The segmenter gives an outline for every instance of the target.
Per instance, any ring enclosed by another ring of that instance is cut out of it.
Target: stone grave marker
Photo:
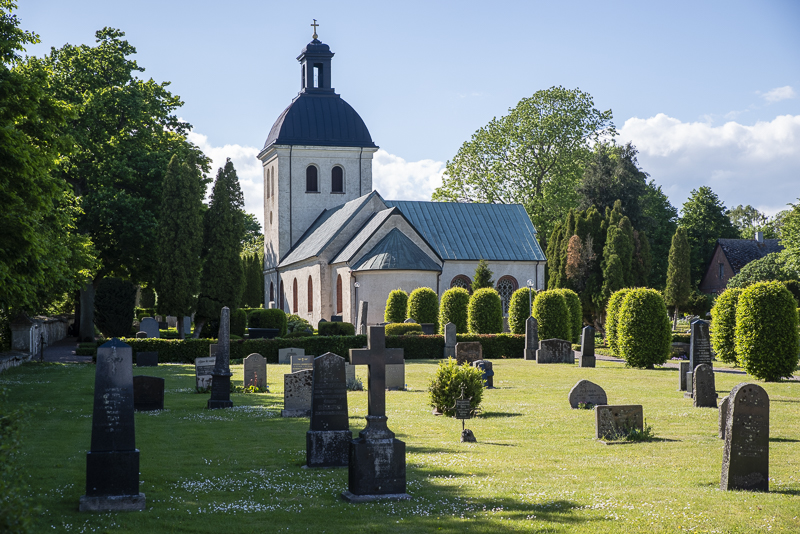
[[[713,366],[710,340],[709,333],[709,322],[698,319],[691,323],[690,354],[690,367],[689,371],[693,372],[696,367],[701,364],[706,364]],[[687,382],[687,389],[689,385]]]
[[[159,329],[165,330],[168,329],[168,323],[165,321],[159,321],[158,324]]]
[[[312,370],[314,361],[313,356],[304,354],[302,355],[295,355],[291,357],[291,372],[294,373],[307,370]]]
[[[266,358],[254,352],[243,360],[244,370],[244,388],[252,386],[260,390],[267,389],[267,373]]]
[[[491,361],[482,359],[472,362],[471,366],[481,369],[483,373],[483,380],[485,388],[489,389],[493,389],[493,375],[494,377],[493,365]]]
[[[459,365],[466,363],[471,364],[475,361],[482,360],[482,347],[480,342],[458,342],[455,349],[456,355],[456,360]]]
[[[408,318],[403,322],[406,323],[417,323],[417,321],[413,318]]]
[[[642,405],[600,405],[595,407],[596,421],[596,438],[606,440],[616,440],[625,435],[632,429],[643,431],[643,409]]]
[[[679,391],[687,391],[687,373],[689,372],[689,368],[690,362],[688,361],[680,361],[679,364]]]
[[[355,370],[354,366],[350,365],[349,362],[345,362],[345,368],[346,384],[351,382],[355,380],[356,376],[355,375]]]
[[[212,375],[215,366],[216,356],[211,356],[209,357],[201,357],[195,359],[196,387],[197,391],[203,391],[207,390],[211,387]]]
[[[769,398],[765,390],[758,385],[750,383],[741,383],[733,388],[729,394],[728,415],[727,415],[720,487],[724,491],[730,490],[769,491]]]
[[[526,319],[525,328],[525,339],[524,360],[536,360],[536,352],[539,345],[538,332],[538,320],[532,316]]]
[[[313,376],[313,370],[310,369],[284,375],[284,408],[281,413],[282,417],[305,417],[310,416],[311,411]]]
[[[405,363],[404,363],[386,365],[386,379],[385,386],[387,390],[406,390],[405,377]]]
[[[445,325],[444,330],[445,344],[443,357],[444,359],[456,357],[455,349],[457,341],[456,334],[456,326],[453,322],[449,322]]]
[[[305,356],[305,351],[301,348],[284,348],[279,350],[279,364],[291,364],[291,360],[292,356]]]
[[[596,367],[595,346],[595,329],[591,326],[587,326],[582,329],[581,336],[581,355],[579,361],[579,367]]]
[[[144,317],[140,322],[140,331],[146,332],[148,338],[160,338],[160,335],[158,322],[156,319],[149,317]]]
[[[718,437],[721,439],[725,439],[725,435],[727,422],[727,418],[729,411],[729,396],[725,396],[722,400],[719,406],[719,426]]]
[[[215,365],[212,375],[211,396],[207,404],[208,409],[213,409],[228,408],[233,406],[230,396],[230,381],[232,374],[229,367],[230,353],[230,309],[227,307],[223,307],[221,313]]]
[[[137,411],[152,411],[164,409],[165,378],[139,375],[133,377],[133,385],[134,409]]]
[[[166,318],[166,322],[168,326],[168,328],[177,328],[178,318],[175,316],[167,316]]]
[[[95,380],[94,401],[90,450],[87,454],[86,479],[86,494],[80,498],[80,511],[129,511],[145,509],[145,495],[139,492],[139,452],[135,446],[134,413],[134,394],[132,368],[132,350],[130,346],[115,338],[98,347]]]
[[[423,335],[435,335],[436,333],[436,324],[434,323],[422,323],[421,326],[422,327]]]
[[[139,339],[145,339],[148,337],[146,332],[142,331],[138,331],[136,334],[136,338]]]
[[[357,335],[365,335],[367,326],[368,302],[360,301],[359,304],[357,319]]]
[[[136,357],[136,367],[143,367],[158,366],[158,352],[156,351],[154,352],[137,352]]]
[[[717,408],[717,396],[715,388],[715,379],[713,370],[711,366],[707,364],[700,364],[695,368],[692,376],[693,380],[693,391],[694,407],[708,407]]]
[[[538,364],[557,363],[565,363],[574,364],[574,352],[569,341],[557,339],[549,339],[539,341],[539,350],[536,351],[536,360]]]
[[[183,317],[184,325],[184,333],[188,336],[191,332],[192,320],[190,316],[185,316]]]
[[[579,404],[598,406],[608,404],[606,393],[602,387],[584,379],[577,382],[570,391],[568,397],[571,408],[575,409],[579,408]]]
[[[314,359],[313,370],[310,428],[306,433],[307,467],[347,467],[349,460],[349,450],[352,434],[349,429],[345,365],[344,358],[329,352]]]
[[[471,419],[473,414],[473,410],[471,406],[471,400],[462,398],[455,400],[455,411],[454,418],[462,421],[462,425],[461,442],[475,442],[477,441],[472,431],[465,428],[465,420]]]

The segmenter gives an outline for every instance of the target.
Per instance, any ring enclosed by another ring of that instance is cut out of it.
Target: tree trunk
[[[678,311],[678,305],[676,304],[675,306],[673,320],[673,328],[672,326],[673,331],[675,331],[677,327]]]
[[[94,300],[95,292],[93,282],[89,282],[80,292],[80,329],[78,334],[79,342],[93,342],[95,339],[94,324]]]
[[[178,335],[181,340],[185,339],[184,324],[184,316],[180,314],[178,316],[177,325],[177,329]]]
[[[207,319],[200,319],[199,321],[195,322],[195,326],[194,331],[192,338],[196,339],[200,337],[200,333],[207,322]]]

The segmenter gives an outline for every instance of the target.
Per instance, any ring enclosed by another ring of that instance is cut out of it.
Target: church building
[[[368,302],[368,324],[383,323],[385,302],[390,291],[399,288],[409,292],[419,287],[430,287],[440,295],[453,286],[469,288],[479,259],[487,260],[506,312],[512,292],[531,281],[536,289],[543,289],[545,257],[539,245],[535,229],[522,205],[433,202],[384,199],[372,186],[372,156],[378,149],[360,115],[332,88],[332,53],[329,46],[318,40],[317,33],[297,58],[301,66],[301,91],[275,122],[258,157],[262,161],[264,182],[265,302],[308,320],[313,326],[336,315],[355,324],[358,300]]]

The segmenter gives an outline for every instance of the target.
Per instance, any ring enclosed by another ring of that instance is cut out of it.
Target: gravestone
[[[525,339],[524,360],[536,360],[536,352],[539,344],[538,333],[538,320],[532,316],[526,319],[525,328]]]
[[[86,494],[80,498],[80,511],[129,511],[145,509],[145,494],[139,492],[139,452],[135,446],[134,413],[134,392],[132,370],[132,350],[130,346],[115,338],[98,348],[96,368],[91,440],[91,447],[87,455],[86,478]]]
[[[164,330],[168,329],[168,323],[165,321],[159,321],[158,324],[158,326],[160,330]]]
[[[445,325],[444,330],[445,344],[443,357],[444,359],[456,357],[455,348],[457,341],[456,335],[457,333],[455,323],[449,322]]]
[[[137,352],[136,357],[136,363],[137,367],[143,367],[158,366],[158,352]]]
[[[688,361],[680,361],[679,364],[679,391],[687,391],[687,373],[689,372],[689,368],[690,362]]]
[[[693,398],[693,371],[689,371],[685,373],[685,382],[687,389],[684,394],[684,398]]]
[[[424,335],[435,335],[436,333],[436,324],[434,323],[422,323],[421,326],[423,334]]]
[[[367,326],[368,302],[360,301],[359,304],[357,319],[357,335],[365,335]]]
[[[284,348],[279,350],[279,364],[291,364],[291,360],[292,356],[305,356],[305,351],[301,348]]]
[[[188,336],[191,332],[191,330],[192,320],[190,316],[185,316],[183,317],[184,325],[184,334]]]
[[[244,370],[244,388],[252,386],[260,390],[267,389],[267,373],[266,358],[254,352],[243,360]]]
[[[689,371],[693,372],[696,367],[701,364],[706,364],[713,366],[710,340],[709,333],[709,322],[698,319],[691,323],[690,356],[690,367]],[[688,387],[690,383],[687,383],[687,389]]]
[[[386,379],[385,386],[387,390],[406,390],[405,377],[405,363],[397,364],[386,365]]]
[[[136,334],[136,338],[139,339],[145,339],[149,336],[147,336],[147,332],[142,331],[138,331]]]
[[[139,411],[155,411],[164,409],[164,398],[165,382],[164,378],[140,375],[136,375],[133,379],[134,410]]]
[[[201,357],[195,359],[196,385],[196,389],[199,391],[203,391],[207,390],[211,387],[212,379],[212,375],[215,365],[216,359],[215,355],[210,357]]]
[[[480,342],[458,342],[455,349],[456,355],[456,360],[459,365],[466,363],[471,364],[475,361],[482,360],[482,347]]]
[[[397,364],[403,362],[403,349],[386,349],[385,344],[385,330],[383,326],[369,326],[367,333],[368,349],[350,349],[350,360],[353,365],[368,365],[368,411],[366,428],[359,433],[359,438],[350,442],[349,457],[348,490],[342,493],[342,498],[349,502],[368,502],[380,499],[411,499],[406,490],[405,443],[396,439],[394,433],[388,429],[385,411],[385,368],[387,364]]]
[[[144,317],[140,322],[140,331],[146,332],[148,338],[160,338],[160,335],[158,322],[156,319],[149,317]]]
[[[177,328],[178,318],[175,316],[167,316],[166,318],[166,322],[168,326],[168,328]]]
[[[643,430],[643,409],[642,405],[599,405],[595,407],[596,421],[596,439],[616,440],[626,435],[630,430],[635,429],[641,431]]]
[[[493,365],[491,361],[482,359],[472,362],[471,366],[482,370],[484,376],[482,376],[485,388],[489,389],[493,389],[493,375],[494,377]]]
[[[343,316],[341,315],[335,315],[331,316],[331,322],[343,322]]]
[[[284,408],[281,413],[282,417],[308,417],[311,413],[312,392],[313,378],[313,370],[305,370],[284,375]]]
[[[724,439],[726,430],[727,422],[727,418],[729,410],[729,396],[725,396],[722,400],[719,406],[719,427],[718,436],[720,439]]]
[[[715,388],[715,379],[713,370],[711,366],[707,364],[700,364],[694,369],[693,376],[693,391],[694,407],[708,407],[717,408],[717,396]]]
[[[461,398],[455,400],[455,405],[454,407],[455,411],[454,418],[462,421],[462,425],[461,442],[477,442],[473,432],[471,430],[464,427],[464,421],[472,418],[474,411],[471,405],[471,400]]]
[[[408,318],[403,322],[406,323],[416,323],[417,321],[413,318]]]
[[[750,383],[741,383],[733,388],[729,395],[728,413],[726,422],[721,481],[720,486],[722,490],[730,490],[769,491],[769,398],[763,387]]]
[[[314,362],[313,356],[304,354],[302,355],[295,355],[291,357],[291,372],[294,373],[307,370],[312,370]]]
[[[344,358],[329,352],[314,359],[313,372],[310,428],[306,433],[307,467],[347,467],[349,460],[349,450],[352,434],[349,429],[345,365]]]
[[[539,350],[536,351],[536,360],[538,364],[559,363],[565,363],[574,364],[574,352],[569,341],[557,339],[549,339],[539,341]]]
[[[579,408],[579,404],[596,406],[608,404],[606,392],[598,385],[584,379],[577,382],[570,391],[568,397],[571,408],[575,409]]]
[[[207,404],[208,409],[213,409],[228,408],[233,406],[230,396],[230,381],[232,374],[229,367],[230,351],[230,309],[227,307],[223,307],[221,313],[215,365],[212,375],[211,396]]]
[[[582,329],[581,338],[581,355],[579,361],[579,367],[596,367],[595,346],[595,329],[591,326],[587,326]]]
[[[350,382],[355,380],[355,368],[347,362],[345,364],[345,369],[346,383],[350,384]]]

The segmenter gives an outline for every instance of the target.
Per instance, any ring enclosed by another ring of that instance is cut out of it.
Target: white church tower
[[[325,209],[334,208],[372,191],[372,158],[377,149],[364,122],[355,110],[333,91],[331,61],[334,55],[327,45],[318,40],[315,30],[312,40],[297,58],[301,66],[301,90],[272,126],[264,147],[258,156],[263,165],[266,302],[275,301],[277,307],[282,307],[282,292],[277,274],[277,266]]]

